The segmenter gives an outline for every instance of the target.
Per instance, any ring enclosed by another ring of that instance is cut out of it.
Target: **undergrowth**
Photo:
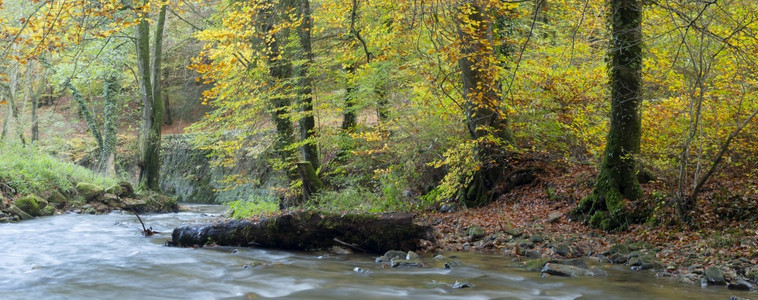
[[[17,144],[2,144],[0,148],[0,183],[6,185],[5,189],[11,188],[13,190],[3,192],[21,194],[39,194],[56,189],[62,192],[72,192],[77,182],[87,182],[105,186],[113,185],[117,183],[116,179],[97,174],[88,169],[69,162],[65,162],[44,152],[37,150],[30,146],[22,147]]]

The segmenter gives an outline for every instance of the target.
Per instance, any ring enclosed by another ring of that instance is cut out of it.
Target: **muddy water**
[[[181,213],[143,216],[145,222],[161,233],[149,238],[141,237],[138,220],[130,214],[90,215],[67,215],[43,218],[14,224],[0,224],[0,299],[243,299],[266,298],[295,299],[726,299],[730,296],[758,299],[758,293],[734,292],[721,288],[703,288],[678,284],[670,280],[656,279],[649,273],[610,269],[607,278],[541,278],[538,274],[508,267],[513,263],[509,257],[466,253],[454,254],[462,264],[450,270],[434,267],[418,269],[383,269],[368,255],[342,255],[313,252],[288,252],[271,250],[223,247],[198,249],[163,247],[174,226],[210,220],[223,212],[223,207],[190,205]],[[453,289],[448,286],[456,281],[474,284],[473,288]]]

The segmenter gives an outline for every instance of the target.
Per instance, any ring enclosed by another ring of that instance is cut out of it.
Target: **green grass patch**
[[[56,189],[62,192],[69,192],[73,190],[77,182],[85,182],[97,184],[103,186],[110,186],[117,183],[116,179],[95,173],[88,169],[59,159],[30,147],[23,148],[15,144],[0,145],[0,181],[12,188],[19,194],[39,194]]]
[[[273,214],[279,211],[279,205],[277,199],[270,199],[262,197],[256,197],[249,200],[238,200],[225,203],[225,205],[229,207],[229,211],[232,218],[238,219],[242,219],[254,216],[270,214]]]

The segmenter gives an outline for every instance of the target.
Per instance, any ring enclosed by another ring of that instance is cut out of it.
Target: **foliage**
[[[225,203],[225,205],[229,208],[229,212],[232,218],[240,219],[263,215],[272,214],[279,211],[279,205],[275,200],[277,199],[254,198],[256,199],[244,200],[238,200]]]
[[[73,191],[76,183],[81,182],[89,182],[104,186],[110,186],[117,183],[116,179],[95,174],[92,171],[69,162],[64,162],[57,158],[40,151],[28,148],[24,148],[16,144],[2,144],[0,150],[3,154],[0,160],[0,182],[10,187],[18,194],[42,194],[56,189],[64,193]]]

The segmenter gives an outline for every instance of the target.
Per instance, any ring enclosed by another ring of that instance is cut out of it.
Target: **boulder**
[[[55,213],[55,209],[54,206],[50,205],[46,205],[41,211],[42,215],[45,216],[51,216]]]
[[[724,276],[722,272],[718,267],[714,266],[713,266],[706,269],[704,274],[705,278],[710,285],[725,285],[726,283]]]
[[[8,212],[19,217],[22,220],[32,219],[35,218],[31,215],[25,212],[16,206],[14,205],[10,205],[7,209]]]
[[[67,202],[67,200],[65,196],[57,190],[53,190],[47,198],[48,203],[60,209],[66,206]]]
[[[571,251],[570,247],[566,244],[558,244],[554,249],[555,253],[565,257],[569,257],[571,255]]]
[[[406,257],[407,253],[403,251],[393,250],[388,250],[383,256],[389,260],[397,258],[402,258]]]
[[[113,185],[105,189],[104,192],[109,194],[120,195],[123,193],[124,189],[121,185],[117,184],[115,185]]]
[[[123,181],[118,183],[121,189],[121,192],[117,195],[121,197],[124,197],[133,198],[137,195],[134,193],[134,189],[130,183],[125,181]]]
[[[81,182],[76,185],[77,192],[84,198],[86,202],[90,202],[97,199],[98,196],[104,192],[104,188],[94,184]]]
[[[549,261],[549,259],[545,258],[541,259],[537,259],[526,262],[525,266],[527,271],[541,271],[544,267]]]
[[[37,196],[33,194],[30,194],[17,199],[16,199],[14,203],[16,207],[27,213],[32,216],[41,216],[41,206],[46,206],[47,202]]]
[[[630,250],[628,246],[624,244],[615,244],[604,254],[609,255],[611,255],[617,253],[625,254],[629,254],[630,252]]]
[[[479,239],[485,236],[485,232],[482,228],[478,226],[472,225],[466,231],[467,236],[471,239],[473,240],[475,239]]]

